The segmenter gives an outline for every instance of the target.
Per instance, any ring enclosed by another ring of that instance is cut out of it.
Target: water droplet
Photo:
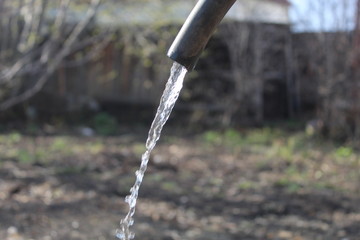
[[[135,198],[131,198],[130,203],[129,201],[129,205],[132,209],[133,208],[136,206],[136,199]]]
[[[143,178],[144,174],[143,176],[142,172],[138,171],[136,171],[137,180],[141,183],[143,179]]]
[[[122,232],[118,230],[116,233],[116,237],[122,240],[125,240],[125,234]]]
[[[134,224],[134,220],[132,219],[130,219],[128,225],[131,226]]]

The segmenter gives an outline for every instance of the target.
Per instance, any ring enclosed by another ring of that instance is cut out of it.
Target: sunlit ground
[[[356,239],[360,234],[360,189],[360,154],[350,145],[339,144],[309,135],[301,131],[288,132],[273,128],[238,131],[231,129],[223,131],[209,131],[190,137],[179,137],[175,134],[163,136],[153,155],[141,189],[135,219],[134,229],[139,239],[295,239]],[[137,135],[130,134],[111,137],[81,137],[73,135],[35,136],[24,135],[18,132],[9,132],[0,136],[0,239],[112,239],[115,230],[127,209],[124,199],[135,179],[134,173],[140,162],[140,156],[144,150],[145,134]]]

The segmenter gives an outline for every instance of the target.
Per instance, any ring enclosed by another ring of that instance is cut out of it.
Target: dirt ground
[[[327,152],[319,150],[307,151],[305,156],[294,153],[294,162],[289,162],[285,155],[270,155],[272,149],[260,144],[255,147],[245,144],[234,147],[216,141],[208,134],[206,138],[194,136],[190,137],[164,137],[154,152],[140,192],[133,230],[138,240],[213,240],[289,239],[296,240],[360,240],[360,230],[359,177],[348,178],[355,165],[334,172],[332,164],[326,163]],[[114,234],[120,220],[128,210],[124,199],[135,179],[134,172],[138,168],[145,135],[122,135],[114,137],[42,136],[33,137],[16,134],[3,134],[0,138],[0,239],[8,240],[95,239],[115,239]]]

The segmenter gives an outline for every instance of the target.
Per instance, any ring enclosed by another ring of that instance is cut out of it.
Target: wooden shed
[[[121,1],[102,6],[94,22],[94,27],[107,27],[116,32],[112,41],[91,61],[81,65],[71,66],[64,65],[56,72],[55,81],[50,82],[45,90],[70,100],[69,104],[76,102],[95,100],[99,102],[114,102],[123,103],[157,105],[169,73],[171,62],[166,56],[167,49],[184,21],[195,4],[194,0],[181,1],[159,0],[147,1],[140,0],[136,1]],[[258,29],[268,29],[262,37],[261,44],[265,43],[272,34],[281,38],[276,45],[277,50],[270,54],[281,55],[279,62],[283,62],[286,57],[286,44],[289,27],[289,18],[288,14],[289,4],[287,0],[238,0],[226,16],[215,38],[219,40],[218,43],[225,43],[220,39],[226,34],[226,25],[237,24],[235,31],[242,31],[245,25]],[[241,85],[243,81],[258,79],[253,86],[247,89],[247,93],[242,96],[253,96],[253,103],[243,102],[240,98],[235,96],[238,105],[248,104],[247,109],[260,108],[257,118],[261,121],[264,117],[263,101],[269,94],[264,92],[268,85],[264,79],[281,82],[279,86],[285,92],[280,94],[287,94],[288,83],[286,66],[282,64],[280,69],[274,64],[269,69],[261,68],[256,70],[257,72],[232,81],[237,82]],[[203,101],[198,103],[192,88],[192,80],[188,80],[189,82],[185,87],[185,95],[179,105],[198,106],[208,106],[211,102]],[[212,47],[216,47],[213,41],[202,58],[211,61],[216,61],[216,55],[229,53],[229,49],[225,50],[220,48],[218,54]],[[206,60],[199,63],[198,74],[194,73],[188,78],[195,79],[210,69],[206,69],[211,65],[205,64]],[[228,75],[228,79],[235,77],[231,68],[231,57],[226,55],[227,67],[218,70]],[[262,46],[261,55],[275,46]],[[233,44],[241,46],[241,39],[233,39]],[[72,20],[76,21],[78,14],[74,9]],[[205,95],[214,90],[203,88]],[[229,37],[237,37],[235,33]],[[258,44],[250,46],[257,48]],[[257,28],[257,24],[264,27]],[[223,106],[227,105],[225,99]],[[193,97],[187,98],[188,94]],[[271,61],[267,63],[276,63]]]

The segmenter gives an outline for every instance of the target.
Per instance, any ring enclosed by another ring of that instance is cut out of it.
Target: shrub
[[[104,113],[98,113],[93,119],[93,125],[96,132],[101,135],[111,135],[116,133],[118,126],[117,120],[112,116],[110,114]]]

